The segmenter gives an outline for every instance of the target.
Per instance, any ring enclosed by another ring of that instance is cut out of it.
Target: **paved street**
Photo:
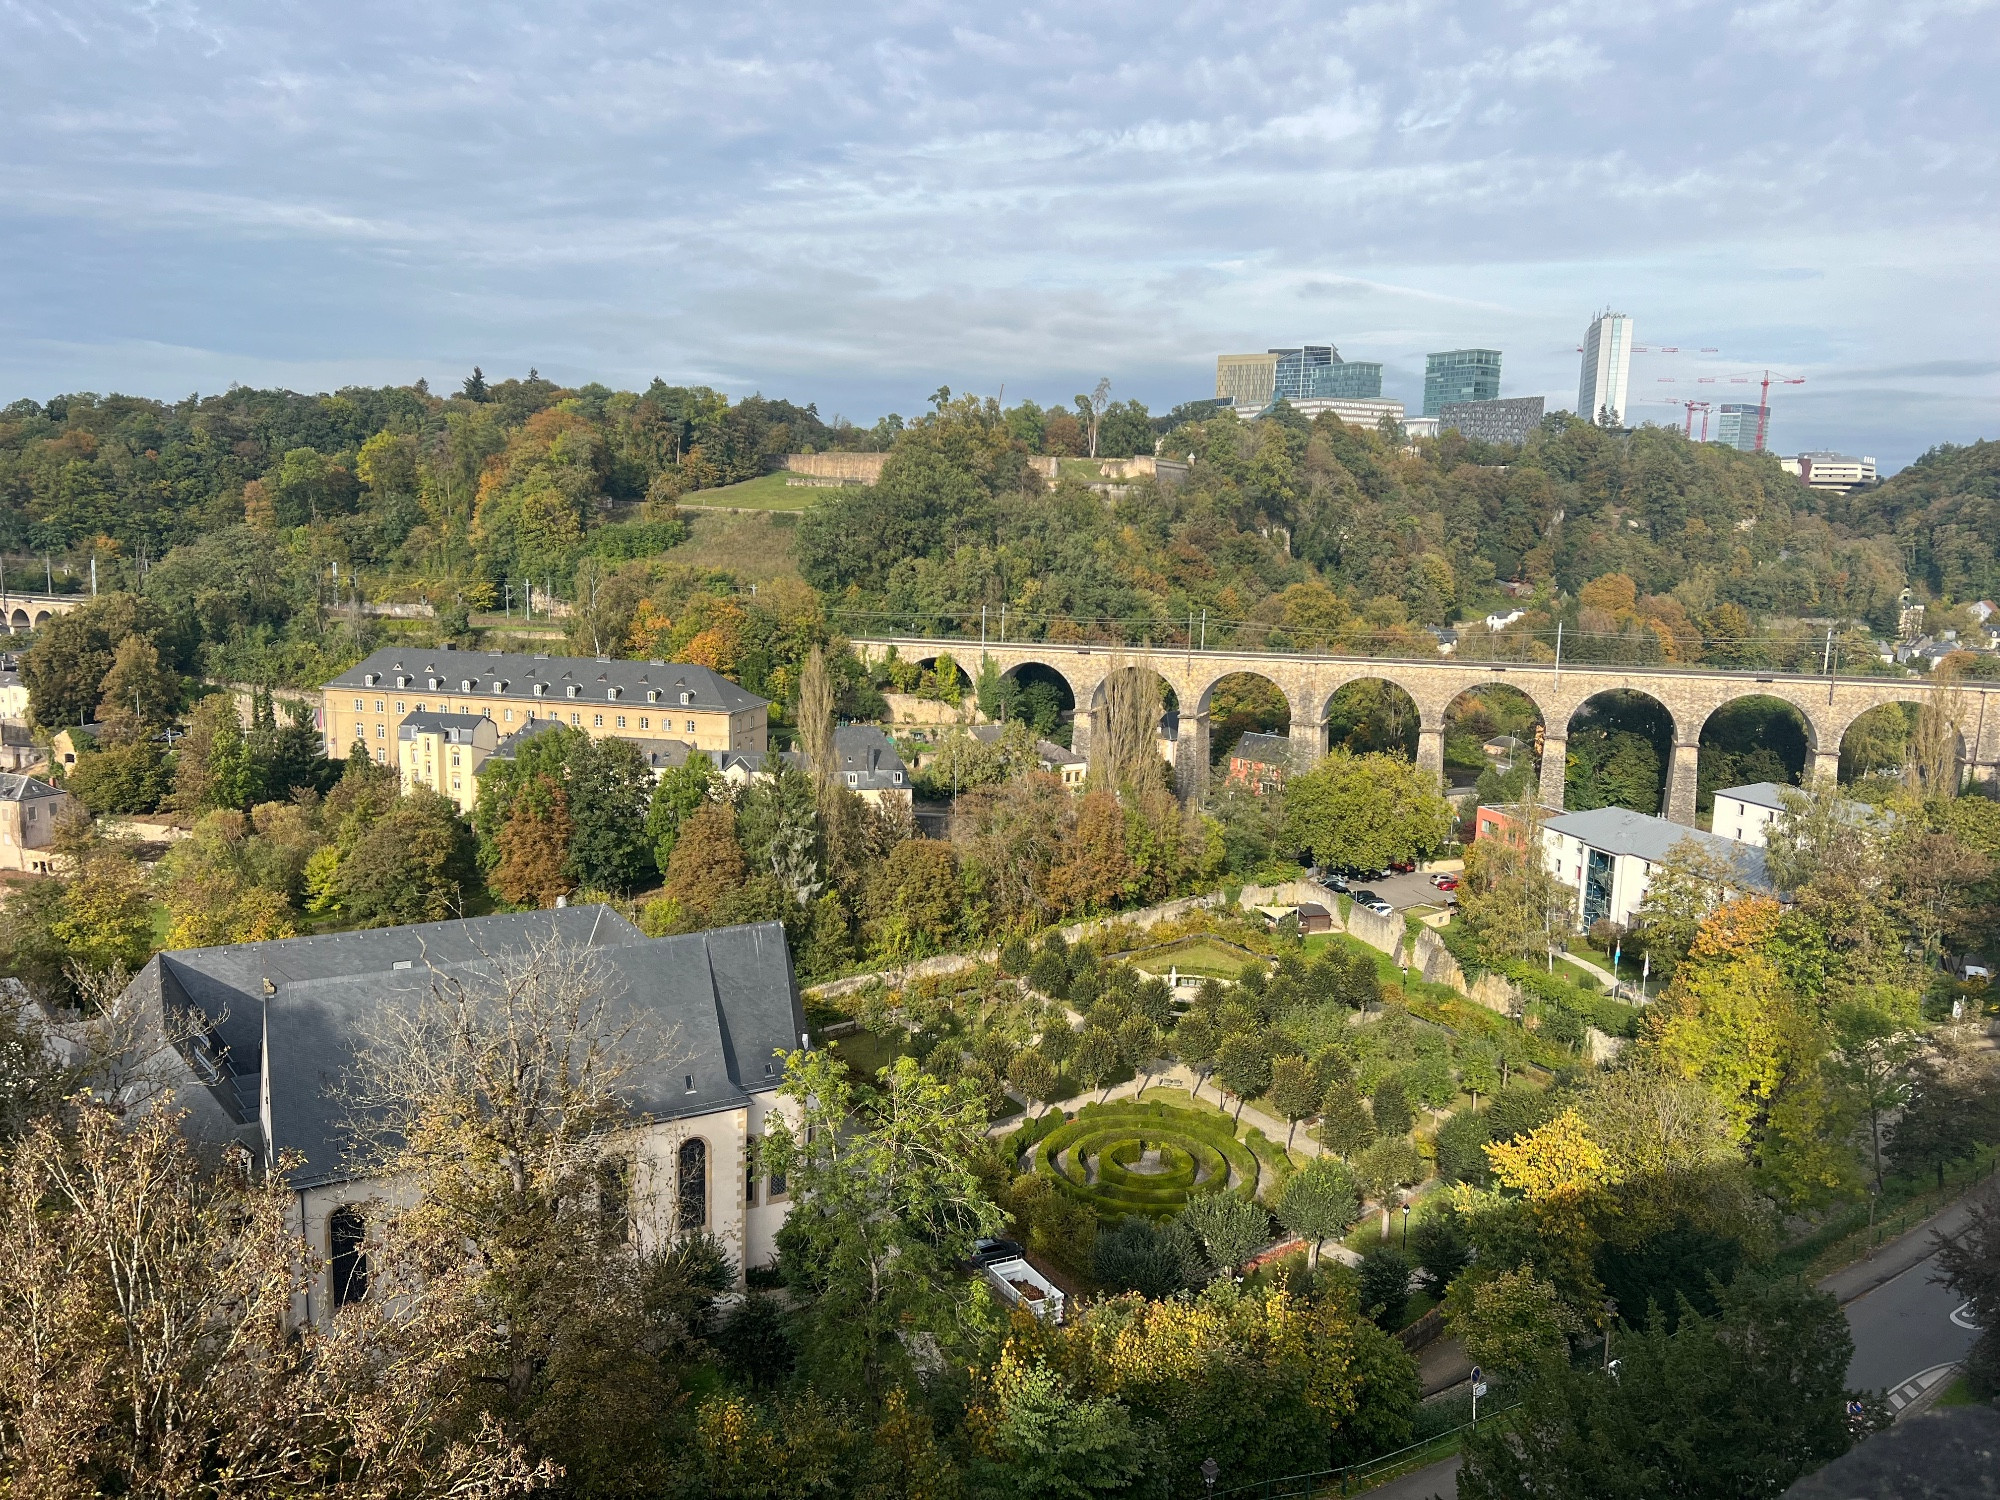
[[[1937,1263],[1932,1256],[1847,1306],[1847,1312],[1856,1347],[1847,1378],[1853,1388],[1886,1391],[1924,1370],[1958,1359],[1978,1335],[1967,1319],[1952,1319],[1963,1299],[1929,1279]]]

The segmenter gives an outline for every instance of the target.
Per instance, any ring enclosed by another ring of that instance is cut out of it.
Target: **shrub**
[[[1388,1245],[1380,1245],[1363,1256],[1359,1269],[1361,1307],[1383,1330],[1393,1332],[1401,1327],[1408,1304],[1411,1262],[1400,1250]]]

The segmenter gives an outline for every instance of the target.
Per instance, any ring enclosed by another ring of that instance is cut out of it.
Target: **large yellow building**
[[[367,745],[376,760],[390,764],[403,719],[412,714],[467,714],[492,719],[502,739],[531,724],[552,720],[600,737],[682,741],[704,751],[766,750],[768,702],[705,667],[676,663],[461,652],[451,648],[381,649],[324,686],[320,725],[329,757],[344,758],[357,740]]]
[[[405,717],[398,729],[398,754],[402,788],[406,792],[426,787],[451,799],[463,813],[470,815],[477,800],[477,770],[499,745],[498,727],[491,719],[479,714],[414,712]]]

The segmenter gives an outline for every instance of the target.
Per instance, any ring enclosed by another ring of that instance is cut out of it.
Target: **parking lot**
[[[1390,874],[1385,878],[1371,880],[1353,879],[1348,882],[1352,889],[1372,889],[1398,911],[1414,906],[1442,904],[1445,895],[1432,886],[1430,875],[1418,873]]]

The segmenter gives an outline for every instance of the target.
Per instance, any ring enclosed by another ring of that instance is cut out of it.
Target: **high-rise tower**
[[[1633,336],[1632,320],[1625,314],[1607,310],[1594,317],[1583,345],[1577,414],[1588,421],[1610,426],[1624,426]]]
[[[1502,357],[1500,351],[1487,349],[1462,349],[1431,353],[1427,357],[1424,393],[1424,416],[1440,416],[1445,404],[1490,401],[1498,398]]]

